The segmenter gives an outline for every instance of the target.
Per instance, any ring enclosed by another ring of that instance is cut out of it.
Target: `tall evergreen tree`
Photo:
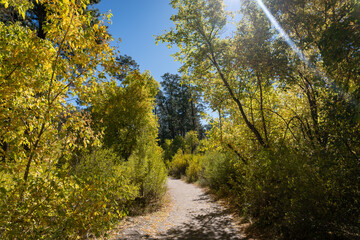
[[[181,77],[177,74],[166,73],[162,77],[163,81],[161,82],[162,90],[160,90],[157,96],[157,106],[156,113],[159,119],[159,134],[160,142],[164,142],[165,139],[173,139],[177,136],[181,136],[184,137],[187,132],[192,130],[197,131],[200,137],[202,137],[204,133],[204,129],[200,121],[200,113],[203,109],[200,96],[196,93],[191,85],[181,82]]]

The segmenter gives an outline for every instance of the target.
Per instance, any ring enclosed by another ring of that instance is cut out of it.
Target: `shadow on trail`
[[[204,213],[193,216],[191,221],[182,225],[176,227],[168,230],[167,232],[162,235],[160,235],[158,239],[169,240],[189,240],[212,239],[236,240],[245,239],[239,237],[237,232],[233,229],[232,225],[232,219],[228,216],[229,212],[217,209],[212,209],[214,210],[208,213]]]
[[[222,206],[209,194],[197,187],[185,183],[180,180],[169,179],[168,183],[170,196],[173,198],[173,205],[170,212],[165,221],[161,221],[157,222],[153,220],[145,221],[127,229],[116,240],[138,240],[142,239],[151,240],[157,239],[164,240],[242,240],[249,239],[239,232],[240,230],[236,225],[229,210]],[[158,231],[156,235],[156,230]]]
[[[247,239],[239,237],[239,233],[236,231],[232,225],[232,220],[230,216],[228,211],[217,208],[211,210],[207,209],[203,212],[199,214],[192,214],[191,220],[181,225],[174,227],[163,233],[159,235],[155,238],[145,234],[144,235],[138,232],[133,232],[132,235],[122,239],[143,239],[152,240],[154,239],[169,240],[234,240]]]
[[[210,196],[208,193],[205,193],[201,194],[198,198],[193,200],[194,201],[205,201],[214,203],[217,202],[216,200],[211,197]]]

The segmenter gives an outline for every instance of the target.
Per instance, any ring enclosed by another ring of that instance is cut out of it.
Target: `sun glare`
[[[297,47],[297,46],[291,39],[268,9],[262,1],[263,0],[256,0],[259,6],[263,11],[269,20],[279,33],[281,36],[285,41],[291,48],[299,58],[302,62],[303,62],[316,74],[323,79],[323,80],[328,81],[328,77],[321,71],[319,71],[316,67],[316,66],[311,65],[309,60],[308,58],[301,49]]]
[[[278,22],[269,10],[265,5],[262,0],[254,0],[265,14],[268,19],[288,45],[300,59],[303,62],[313,71],[324,80],[326,81],[328,80],[327,76],[325,76],[323,72],[319,71],[316,67],[311,65],[308,58],[300,48],[296,45],[285,31]],[[241,6],[241,0],[224,0],[225,8],[227,10],[236,13],[236,11],[240,10]],[[232,25],[227,27],[229,28],[227,32],[230,32],[234,30],[234,26]],[[240,14],[236,14],[236,16],[238,16],[242,15]]]
[[[269,20],[272,24],[277,30],[284,39],[286,42],[292,49],[302,61],[308,64],[308,60],[303,53],[290,38],[277,21],[261,0],[256,0],[259,6],[263,11]]]

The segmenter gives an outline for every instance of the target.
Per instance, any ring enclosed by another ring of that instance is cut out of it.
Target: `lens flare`
[[[297,55],[300,59],[308,65],[309,65],[309,62],[307,58],[304,54],[296,45],[290,38],[286,33],[267,8],[262,1],[263,0],[256,0],[258,4],[265,14],[270,21],[287,43]]]
[[[263,11],[269,20],[286,42],[291,48],[299,58],[302,62],[304,62],[309,69],[311,71],[316,75],[322,80],[328,84],[330,84],[330,82],[328,78],[324,72],[318,70],[315,65],[311,64],[309,60],[302,50],[299,48],[297,46],[291,39],[288,35],[280,25],[262,1],[263,0],[256,0],[259,6]],[[332,82],[333,86],[336,83]]]

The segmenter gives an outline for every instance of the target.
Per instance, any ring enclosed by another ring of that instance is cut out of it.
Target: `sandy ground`
[[[130,239],[128,240],[149,239],[178,240],[195,240],[202,239],[227,240],[248,239],[240,232],[240,228],[238,222],[234,220],[232,214],[223,206],[215,201],[200,188],[192,184],[188,184],[180,180],[169,178],[167,182],[168,188],[168,193],[164,207],[159,211],[146,216],[134,217],[129,218],[121,225],[110,234],[110,239],[117,240]]]

